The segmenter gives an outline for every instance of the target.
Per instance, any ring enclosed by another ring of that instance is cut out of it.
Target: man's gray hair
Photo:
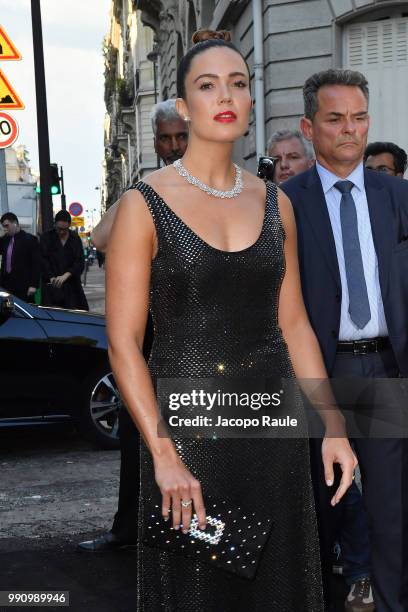
[[[300,141],[303,146],[305,153],[306,157],[310,160],[314,159],[315,155],[314,150],[312,145],[309,141],[305,139],[302,133],[298,130],[289,130],[285,129],[276,131],[272,134],[268,142],[267,149],[269,154],[271,148],[276,144],[276,143],[294,138],[296,138]]]
[[[312,121],[318,109],[318,91],[321,87],[331,85],[343,85],[353,87],[359,87],[363,93],[368,103],[369,97],[369,90],[367,80],[363,74],[357,71],[337,69],[330,69],[313,74],[307,79],[303,87],[304,109],[304,116]]]
[[[178,113],[176,109],[176,99],[167,99],[169,100],[162,101],[158,103],[153,106],[150,114],[150,118],[152,123],[152,129],[155,137],[157,133],[157,126],[158,122],[162,120],[171,121],[182,119],[182,118]]]

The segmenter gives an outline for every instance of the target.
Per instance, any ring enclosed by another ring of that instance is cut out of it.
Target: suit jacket
[[[324,194],[317,171],[314,167],[282,184],[281,188],[289,197],[293,205],[297,226],[299,259],[303,296],[310,320],[319,341],[328,372],[332,372],[335,359],[340,323],[341,295],[341,284],[333,234]],[[380,286],[390,341],[402,376],[408,377],[408,181],[371,170],[364,170],[364,178],[374,244],[378,261]]]
[[[53,229],[42,234],[40,241],[42,264],[42,275],[43,279],[42,296],[42,305],[58,306],[66,308],[89,310],[88,305],[81,281],[81,275],[84,269],[85,262],[82,242],[79,236],[74,232],[70,230],[67,240],[64,246],[62,244],[55,230]],[[47,284],[51,278],[64,274],[66,272],[70,272],[71,276],[63,285],[62,289],[58,291],[58,296]]]
[[[14,244],[11,261],[11,274],[6,274],[6,256],[11,237],[7,236],[3,236],[0,240],[0,252],[2,256],[0,274],[0,285],[22,299],[27,299],[27,291],[29,287],[33,287],[37,288],[40,286],[41,268],[41,259],[38,239],[33,235],[20,230],[15,236]]]

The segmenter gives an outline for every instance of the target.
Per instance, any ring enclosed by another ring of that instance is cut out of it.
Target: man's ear
[[[188,110],[185,102],[183,98],[177,98],[175,103],[177,112],[184,121],[188,116]]]
[[[312,141],[313,130],[312,121],[306,117],[302,117],[300,121],[300,128],[303,135],[308,141]]]

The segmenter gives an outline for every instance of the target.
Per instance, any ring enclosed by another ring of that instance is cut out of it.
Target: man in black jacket
[[[56,215],[54,221],[55,225],[54,229],[44,233],[41,237],[40,242],[42,261],[42,274],[43,278],[42,301],[43,305],[56,306],[71,309],[90,310],[82,287],[81,278],[85,262],[82,242],[79,236],[70,230],[71,222],[71,215],[65,210],[61,210]]]
[[[39,245],[37,238],[21,229],[19,223],[17,216],[11,212],[7,212],[1,217],[0,222],[6,235],[0,238],[0,249],[1,259],[0,282],[1,287],[19,298],[29,302],[33,302],[35,293],[40,284],[41,269],[41,265]]]
[[[139,451],[140,439],[138,431],[125,407],[119,412],[119,434],[121,446],[121,462],[118,510],[115,516],[111,530],[92,540],[81,542],[78,546],[79,551],[92,552],[102,552],[128,545],[137,544],[138,532],[139,475]],[[175,100],[167,100],[157,104],[153,107],[151,116],[155,149],[165,166],[182,157],[187,147],[188,135],[188,126],[175,110]],[[110,233],[119,202],[110,207],[92,234],[92,238],[95,245],[100,251],[106,251]],[[153,324],[150,315],[147,322],[143,350],[143,356],[148,360],[153,339]]]

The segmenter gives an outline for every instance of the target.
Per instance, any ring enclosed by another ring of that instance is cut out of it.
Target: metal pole
[[[6,168],[5,153],[5,149],[0,149],[0,216],[7,212],[8,212],[8,198],[7,183]]]
[[[264,65],[263,42],[263,27],[262,0],[253,0],[252,4],[253,12],[254,61],[254,76],[255,110],[256,149],[257,157],[265,155],[265,111],[264,88]]]
[[[61,190],[61,204],[62,210],[66,210],[66,197],[64,189],[64,179],[63,168],[61,165],[60,170]]]
[[[162,55],[158,54],[156,72],[157,70],[157,85],[156,89],[158,92],[158,102],[162,101],[162,89],[161,68],[161,56]]]
[[[31,0],[32,25],[33,37],[34,60],[36,93],[37,119],[41,192],[40,197],[42,227],[42,231],[46,231],[53,228],[53,206],[51,192],[50,161],[48,123],[46,92],[44,60],[40,0]]]
[[[157,69],[156,60],[153,60],[153,64],[154,84],[154,99],[156,105],[158,100],[157,87]],[[156,164],[158,169],[160,168],[160,157],[157,153],[157,160]]]

